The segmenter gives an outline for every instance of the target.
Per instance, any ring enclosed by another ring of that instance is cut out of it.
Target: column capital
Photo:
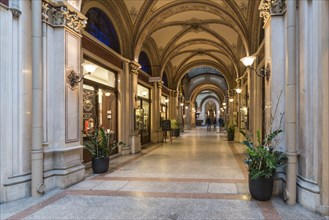
[[[132,61],[129,63],[130,71],[133,75],[134,74],[138,75],[138,71],[140,68],[140,64],[134,61]]]
[[[159,82],[157,82],[157,87],[160,89],[162,89],[163,85],[163,82],[161,81]]]
[[[264,21],[264,25],[263,28],[265,28],[269,22],[271,18],[271,16],[283,15],[286,11],[286,0],[261,0],[261,2],[258,9],[260,12],[260,17],[262,17]]]
[[[45,22],[49,22],[49,20],[51,21],[51,25],[55,27],[66,27],[72,30],[77,33],[80,33],[81,29],[85,27],[87,22],[86,23],[87,19],[81,12],[78,11],[73,7],[65,2],[56,3],[45,0],[43,0],[42,5],[42,20]]]

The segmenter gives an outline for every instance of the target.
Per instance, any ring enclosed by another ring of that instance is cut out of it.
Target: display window
[[[151,138],[150,137],[150,90],[147,88],[140,85],[137,86],[138,103],[138,107],[135,111],[135,130],[139,130],[141,138],[141,144],[144,145],[150,143]]]
[[[93,133],[97,126],[102,127],[109,133],[111,138],[110,142],[116,141],[118,136],[117,131],[117,102],[116,79],[115,74],[99,66],[94,73],[84,79],[83,90],[83,125],[84,141],[87,141],[87,133]],[[87,151],[84,151],[84,161],[87,162],[91,160],[91,158]],[[113,154],[117,153],[117,149],[113,153]]]
[[[168,104],[169,100],[168,97],[165,96],[161,96],[160,107],[161,105],[160,114],[161,120],[159,121],[166,120],[168,119]]]

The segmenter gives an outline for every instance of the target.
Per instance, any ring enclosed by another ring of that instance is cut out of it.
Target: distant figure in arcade
[[[220,132],[224,126],[224,121],[221,117],[218,119],[219,128]]]
[[[206,120],[207,127],[207,131],[211,131],[211,120],[209,116],[208,116]]]
[[[217,121],[215,117],[213,120],[213,123],[214,127],[213,131],[217,131],[216,130]]]

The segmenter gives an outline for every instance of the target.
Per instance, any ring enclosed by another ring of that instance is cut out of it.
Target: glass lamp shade
[[[233,102],[234,100],[235,99],[231,98],[230,97],[229,102]]]
[[[89,73],[90,73],[94,72],[97,68],[97,66],[93,64],[89,63],[83,63],[82,65],[85,71]]]
[[[240,88],[236,88],[236,91],[238,94],[242,92],[242,89]]]
[[[226,102],[221,103],[223,104],[224,107],[226,104]]]
[[[240,61],[246,66],[251,66],[256,58],[255,56],[246,56],[248,57],[241,58]]]

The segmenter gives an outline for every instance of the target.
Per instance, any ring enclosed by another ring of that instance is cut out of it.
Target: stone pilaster
[[[184,105],[185,111],[185,126],[186,130],[191,130],[191,122],[192,124],[191,119],[192,110],[191,107],[191,101],[189,100],[188,99],[185,103],[185,107]]]
[[[138,75],[138,71],[140,67],[140,66],[137,62],[131,61],[129,65],[130,69],[130,83],[129,87],[130,87],[129,91],[130,91],[129,95],[130,99],[130,107],[129,105],[130,113],[130,139],[129,143],[131,147],[131,150],[133,154],[140,152],[141,148],[140,135],[136,129],[135,128],[135,123],[133,119],[135,118],[135,111],[138,106],[137,91]]]
[[[170,103],[169,108],[169,119],[178,119],[178,92],[176,91],[172,91],[170,92],[169,103]]]
[[[56,3],[43,1],[42,9],[43,29],[43,46],[44,84],[43,91],[45,103],[44,108],[45,127],[44,138],[46,142],[45,153],[45,181],[47,190],[58,187],[65,188],[84,179],[85,167],[81,164],[83,146],[81,145],[82,115],[82,83],[70,84],[70,75],[82,74],[81,63],[81,37],[80,32],[86,23],[86,17],[69,5],[65,3]]]
[[[151,130],[151,134],[152,134],[151,138],[151,142],[153,143],[157,143],[162,141],[162,131],[160,125],[160,114],[161,106],[160,108],[161,102],[162,88],[163,84],[161,81],[159,82],[154,82],[153,85],[153,92],[152,94],[153,98],[151,104],[152,108],[152,112],[153,118],[152,116]]]

